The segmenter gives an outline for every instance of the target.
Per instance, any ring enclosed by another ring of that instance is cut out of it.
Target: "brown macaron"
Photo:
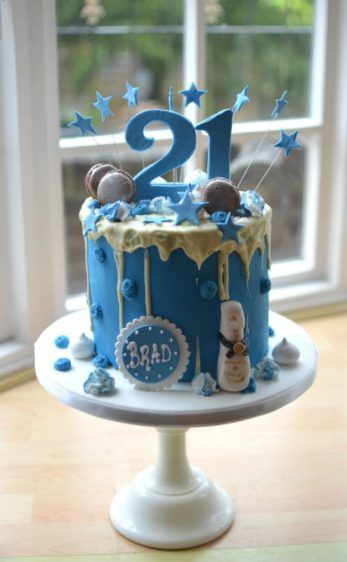
[[[103,205],[118,201],[131,202],[134,198],[136,188],[135,187],[135,183],[132,177],[125,171],[117,169],[118,170],[111,171],[104,175],[100,181],[97,190],[97,200]]]
[[[230,181],[225,178],[221,178],[217,177],[209,181],[203,189],[201,196],[201,200],[209,203],[204,209],[210,214],[219,211],[225,211],[235,215],[240,206],[240,194],[238,190]]]
[[[97,189],[100,181],[104,176],[106,174],[113,171],[118,170],[113,165],[109,164],[102,163],[98,163],[91,167],[87,173],[85,179],[85,188],[88,194],[95,199],[97,198]]]

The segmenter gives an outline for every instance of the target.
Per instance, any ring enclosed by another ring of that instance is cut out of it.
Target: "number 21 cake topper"
[[[169,387],[180,379],[186,370],[190,354],[186,339],[181,330],[167,320],[159,317],[143,316],[126,325],[121,331],[116,341],[115,353],[119,369],[135,387],[144,390],[160,390]]]

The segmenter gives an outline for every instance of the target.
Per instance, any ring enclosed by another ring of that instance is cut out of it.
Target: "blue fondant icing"
[[[196,129],[206,131],[209,139],[207,169],[208,178],[223,177],[229,179],[230,177],[230,159],[231,139],[232,119],[233,113],[231,109],[225,109],[209,117],[205,120],[196,125]]]
[[[69,339],[68,337],[64,335],[59,335],[61,336],[56,337],[54,341],[56,347],[63,349],[66,349],[69,345]]]
[[[54,362],[54,366],[55,370],[63,372],[71,370],[71,363],[70,359],[66,358],[59,358]]]
[[[217,223],[222,223],[226,221],[227,220],[228,212],[224,211],[217,211],[213,213],[212,213],[209,218],[212,222]]]
[[[106,255],[103,249],[99,248],[96,248],[94,254],[96,259],[101,263],[102,263],[105,261],[106,257]]]
[[[149,199],[144,199],[139,201],[138,201],[136,205],[130,209],[130,214],[131,216],[152,214],[152,212],[150,208],[151,200]]]
[[[203,299],[211,300],[212,299],[216,296],[218,288],[216,283],[213,281],[208,280],[203,282],[200,286],[200,294]]]
[[[152,246],[148,250],[149,258],[151,310],[146,312],[145,300],[144,249],[139,249],[131,253],[123,252],[123,262],[124,266],[123,279],[133,279],[137,284],[138,291],[137,298],[133,300],[123,299],[123,322],[121,328],[133,320],[149,313],[167,319],[181,329],[185,336],[191,353],[187,370],[181,380],[190,381],[195,376],[196,354],[196,342],[199,337],[200,358],[201,370],[210,372],[215,378],[219,349],[218,334],[220,326],[220,310],[218,292],[214,300],[202,299],[199,288],[206,280],[213,281],[218,287],[218,253],[213,254],[203,262],[200,269],[181,249],[174,250],[166,262],[162,261],[156,247]],[[248,284],[245,275],[244,267],[238,253],[232,252],[229,256],[229,298],[240,302],[244,310],[246,321],[246,335],[249,342],[251,366],[254,366],[262,360],[268,349],[268,293],[261,293],[259,289],[261,280],[267,277],[267,253],[265,248],[263,257],[259,250],[255,252],[250,263]],[[114,352],[115,342],[120,332],[119,317],[119,307],[116,290],[118,282],[118,271],[113,250],[103,237],[96,241],[88,240],[88,253],[90,296],[91,302],[100,304],[103,311],[103,320],[94,323],[94,337],[97,353],[105,355],[112,364],[117,367]],[[95,249],[103,249],[107,259],[107,268],[93,258]]]
[[[115,383],[114,378],[110,376],[108,372],[101,368],[95,368],[89,375],[87,380],[83,383],[83,388],[86,393],[98,396],[109,395],[113,393],[115,387]]]
[[[94,357],[92,361],[93,365],[100,368],[108,368],[110,365],[110,363],[107,357],[104,355],[99,354]]]
[[[97,200],[96,199],[92,199],[88,204],[88,208],[92,209],[96,209],[101,207],[101,203]]]
[[[266,293],[270,291],[271,289],[271,280],[268,278],[264,278],[263,280],[262,278],[260,285],[260,289],[261,293]]]
[[[132,279],[128,278],[126,278],[122,281],[121,286],[121,292],[125,299],[131,300],[135,298],[136,298],[138,290],[136,281]]]
[[[101,320],[103,317],[103,311],[101,305],[98,303],[93,303],[90,308],[90,312],[92,317],[97,320]]]

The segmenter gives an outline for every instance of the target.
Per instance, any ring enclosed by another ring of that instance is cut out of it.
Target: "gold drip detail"
[[[117,294],[119,306],[119,329],[121,330],[123,327],[123,313],[124,309],[123,304],[123,296],[121,291],[121,287],[123,279],[124,273],[124,256],[122,251],[115,251],[114,254],[115,260],[117,267],[118,273],[117,290]]]
[[[146,315],[151,315],[151,301],[150,278],[150,257],[148,248],[147,247],[144,251],[144,270],[145,292],[145,299]]]

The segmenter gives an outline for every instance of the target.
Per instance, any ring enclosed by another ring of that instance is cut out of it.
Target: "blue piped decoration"
[[[200,286],[200,294],[203,299],[207,300],[211,300],[216,296],[217,292],[217,284],[213,281],[208,280],[203,282]]]
[[[88,208],[93,209],[97,209],[101,207],[101,203],[97,200],[96,199],[92,199],[87,205]]]
[[[107,368],[111,365],[108,359],[105,355],[99,354],[93,358],[92,362],[95,367],[106,369]]]
[[[68,337],[64,335],[59,335],[61,336],[56,337],[54,341],[55,344],[57,348],[64,349],[68,348],[70,341]]]
[[[150,206],[151,200],[149,199],[145,199],[138,201],[138,202],[134,207],[130,209],[130,214],[131,216],[142,215],[147,215],[152,213]]]
[[[71,370],[71,363],[70,359],[66,358],[58,358],[54,363],[54,369],[61,372],[65,372]]]
[[[103,317],[103,313],[101,305],[97,303],[95,303],[91,305],[90,309],[90,313],[92,317],[96,320],[101,320]]]
[[[128,300],[132,300],[136,298],[138,292],[138,288],[137,284],[135,280],[129,278],[125,278],[122,282],[121,287],[121,292],[124,298]]]
[[[104,263],[106,259],[106,256],[105,251],[101,248],[97,248],[94,253],[96,260],[100,262],[100,263]]]
[[[178,225],[185,221],[188,221],[196,225],[200,224],[199,223],[199,219],[197,213],[206,206],[208,205],[208,202],[193,202],[190,195],[190,188],[188,187],[182,199],[177,203],[172,203],[168,206],[175,212],[176,216],[175,220],[175,224]]]
[[[223,235],[221,239],[221,242],[229,240],[232,240],[239,243],[238,235],[238,231],[244,226],[235,224],[233,221],[231,213],[229,212],[226,217],[225,221],[216,223],[216,226],[222,231]]]
[[[279,141],[273,145],[275,147],[282,148],[284,152],[286,157],[288,157],[290,153],[293,149],[298,149],[302,148],[302,145],[296,141],[298,130],[291,134],[288,134],[283,130],[280,131],[281,136]]]
[[[249,382],[248,386],[244,389],[240,391],[240,394],[255,393],[257,388],[256,382],[254,377],[252,376],[249,381]]]
[[[97,368],[89,374],[88,379],[84,382],[83,387],[85,393],[91,394],[97,396],[102,396],[109,395],[113,393],[115,388],[115,383],[114,378],[110,376],[108,372],[101,368]]]
[[[228,212],[226,211],[217,211],[213,213],[212,213],[209,218],[212,222],[217,223],[223,223],[227,220],[228,214]]]
[[[207,90],[202,89],[198,89],[196,85],[192,82],[190,87],[187,89],[178,91],[181,95],[185,97],[185,107],[186,107],[191,103],[193,103],[200,107],[200,97],[206,94]]]
[[[138,101],[138,92],[139,88],[138,87],[134,87],[128,82],[126,82],[127,92],[123,95],[123,99],[126,99],[128,102],[128,106],[131,110],[134,106],[138,106],[139,102]]]
[[[281,98],[275,100],[275,107],[272,112],[270,116],[274,119],[278,117],[278,116],[286,105],[288,104],[288,101],[285,99],[287,95],[287,90],[286,90],[282,93]]]
[[[104,97],[97,91],[96,90],[96,95],[97,101],[93,103],[93,106],[100,112],[103,123],[108,115],[109,116],[112,117],[114,114],[110,108],[109,106],[111,99],[112,101],[112,96]]]
[[[236,101],[232,109],[233,109],[234,112],[238,112],[242,109],[244,105],[250,103],[250,99],[248,96],[248,85],[246,85],[241,92],[237,94],[237,96]]]
[[[99,213],[94,213],[93,209],[92,208],[91,212],[85,221],[83,221],[84,226],[83,235],[87,236],[89,232],[97,232],[97,225],[98,221],[102,218],[103,215]]]
[[[209,372],[202,372],[195,376],[195,377],[192,381],[192,388],[194,393],[207,397],[211,396],[219,392],[219,388],[217,386],[217,381],[213,378]]]
[[[257,364],[253,371],[255,377],[264,381],[277,380],[280,372],[280,367],[276,362],[269,358],[266,358]]]
[[[275,330],[270,326],[269,325],[268,331],[269,337],[273,337],[275,334]]]
[[[85,136],[88,132],[93,134],[97,134],[97,132],[91,123],[92,123],[92,117],[83,117],[80,113],[76,111],[75,113],[76,119],[68,124],[69,127],[75,127],[80,129],[80,134],[81,136]]]
[[[260,291],[263,295],[264,294],[268,293],[271,289],[271,281],[269,278],[265,278],[261,280],[260,285]]]

